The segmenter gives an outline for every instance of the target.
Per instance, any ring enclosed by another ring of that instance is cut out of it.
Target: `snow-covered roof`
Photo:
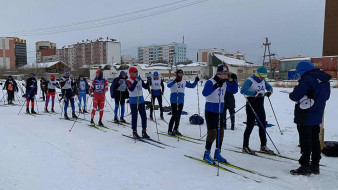
[[[305,58],[285,58],[279,60],[281,61],[303,61],[312,60],[308,57],[303,57]]]
[[[55,61],[57,62],[52,62],[38,63],[34,63],[25,65],[19,68],[19,69],[23,69],[38,68],[48,68],[59,63],[63,64],[69,67],[71,66],[69,66],[64,63],[60,61]]]
[[[228,57],[227,57],[223,55],[214,54],[218,59],[225,63],[229,65],[238,66],[250,67],[253,65],[251,64],[246,63],[246,61],[245,60],[241,60]]]
[[[139,67],[143,70],[168,70],[172,69],[168,66],[158,66],[154,65],[156,66],[151,66],[150,64],[150,66],[147,64],[138,64]]]
[[[193,62],[195,63],[183,64],[178,64],[177,67],[187,67],[202,66],[207,66],[207,63],[203,62]]]

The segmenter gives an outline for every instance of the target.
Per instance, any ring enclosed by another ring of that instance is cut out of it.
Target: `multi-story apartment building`
[[[138,57],[139,63],[144,64],[150,64],[160,62],[166,62],[175,65],[180,62],[186,62],[186,44],[173,42],[173,43],[162,45],[155,45],[140,47],[138,49]]]
[[[26,40],[14,37],[0,37],[0,69],[9,70],[14,70],[19,67],[27,64],[27,53]]]
[[[37,42],[36,43],[36,63],[40,63],[49,62],[57,61],[58,58],[56,54],[56,44],[52,42],[46,41],[39,41]]]
[[[75,68],[80,67],[83,65],[104,64],[117,63],[121,63],[121,43],[116,41],[115,39],[105,39],[101,38],[93,41],[89,40],[79,42],[70,46],[66,46],[61,48],[62,49],[57,49],[56,53],[59,60]]]
[[[245,56],[242,54],[238,52],[228,52],[224,50],[226,49],[219,49],[215,48],[213,49],[200,49],[198,50],[197,61],[200,62],[208,62],[209,55],[212,54],[218,54],[223,55],[228,57],[237,59],[241,60],[245,60]]]

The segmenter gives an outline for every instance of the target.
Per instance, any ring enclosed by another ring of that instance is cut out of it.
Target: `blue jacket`
[[[184,95],[185,95],[184,93],[180,93],[179,91],[178,96],[177,98],[177,93],[175,92],[173,93],[171,93],[170,98],[170,103],[175,103],[184,104]],[[198,83],[198,82],[191,83],[187,81],[186,82],[186,87],[189,88],[195,88]],[[171,80],[167,85],[168,88],[170,88],[175,84],[174,80]]]
[[[246,79],[241,88],[240,93],[245,95],[248,96],[254,96],[256,92],[254,91],[249,91],[250,86],[252,85],[252,81],[248,79]],[[265,84],[265,87],[267,91],[273,91],[273,89],[271,85],[269,84],[264,80]],[[257,76],[253,75],[252,77],[251,75],[251,78],[258,82],[262,82],[261,81]]]
[[[121,79],[126,80],[125,78],[122,78],[122,76],[118,76],[120,77],[116,77],[112,82],[110,88],[110,92],[111,98],[116,98],[117,90],[118,89],[120,85],[119,82]],[[128,90],[126,87],[126,89],[121,95],[126,98],[128,98]]]
[[[138,96],[140,97],[129,97],[129,103],[132,104],[140,104],[144,103],[144,97],[142,96]],[[127,83],[127,87],[130,91],[134,91],[136,87],[138,82],[134,81],[133,85],[128,79],[126,82]],[[142,79],[141,83],[142,81],[142,87],[145,89],[149,89],[149,84],[145,83]]]
[[[313,69],[313,67],[309,65],[304,68],[298,73],[302,75],[299,81],[298,80],[299,84],[294,88],[293,92],[289,94],[289,98],[293,101],[298,101],[306,95],[310,98],[314,100],[314,105],[308,109],[301,109],[298,104],[295,105],[294,116],[294,123],[304,126],[314,126],[322,124],[322,119],[326,103],[330,96],[330,85],[329,81],[331,78],[331,76],[324,72],[317,69]]]
[[[219,104],[220,103],[206,102],[205,105],[205,111],[207,111],[215,113],[222,113],[223,111],[224,106],[224,102]],[[213,82],[210,80],[207,80],[203,89],[202,94],[205,98],[206,97],[212,94],[216,89],[214,86]]]

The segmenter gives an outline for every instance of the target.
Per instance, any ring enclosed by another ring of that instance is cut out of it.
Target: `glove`
[[[176,77],[174,81],[176,83],[181,81],[182,80],[178,77]]]
[[[123,84],[123,81],[121,80],[120,79],[118,83],[119,85]]]
[[[140,76],[139,75],[136,79],[136,81],[138,81],[142,80]]]
[[[267,91],[265,94],[265,96],[270,97],[272,93],[272,91]]]
[[[255,98],[259,98],[263,97],[263,93],[259,92],[256,92],[255,97]]]
[[[195,77],[195,82],[198,82],[200,80],[198,76]]]
[[[235,81],[237,81],[237,75],[233,73],[229,76]]]
[[[223,86],[223,83],[226,81],[224,80],[219,79],[219,81],[218,79],[214,85],[214,87],[215,89]]]

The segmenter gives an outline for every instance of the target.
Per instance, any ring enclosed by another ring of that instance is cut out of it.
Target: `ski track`
[[[106,102],[103,122],[108,126],[120,131],[116,132],[108,130],[104,133],[87,125],[87,121],[79,120],[70,133],[69,130],[73,122],[59,119],[61,111],[58,101],[55,101],[55,111],[59,113],[54,115],[45,114],[34,117],[24,114],[25,106],[19,116],[20,106],[1,107],[0,146],[0,190],[39,189],[164,189],[205,189],[209,188],[220,189],[321,189],[337,189],[338,183],[338,165],[336,159],[323,156],[321,163],[327,166],[321,167],[321,175],[302,176],[293,176],[289,174],[289,170],[299,167],[298,162],[272,156],[272,160],[256,157],[226,150],[222,150],[222,154],[232,164],[270,176],[276,176],[278,179],[272,179],[231,168],[234,172],[242,174],[251,179],[246,179],[240,176],[221,170],[218,177],[214,168],[182,156],[186,154],[202,158],[205,144],[200,145],[160,135],[160,141],[177,148],[166,147],[162,149],[144,143],[121,137],[121,134],[131,135],[131,129],[128,125],[124,128],[106,121],[113,119],[113,112]],[[282,155],[298,159],[300,155],[298,146],[298,135],[296,127],[293,123],[293,113],[294,103],[288,100],[288,96],[278,91],[283,89],[275,88],[271,100],[284,135],[281,135],[272,112],[269,102],[265,102],[267,120],[275,126],[267,130]],[[185,105],[183,110],[188,112],[188,116],[181,116],[180,131],[185,135],[196,138],[200,138],[200,130],[198,125],[190,125],[189,116],[198,112],[196,89],[186,89]],[[223,149],[241,150],[235,147],[241,147],[246,117],[245,108],[236,115],[235,131],[225,130]],[[331,99],[327,103],[325,114],[325,140],[337,140],[338,130],[335,126],[335,106],[337,102],[334,98],[338,93],[338,89],[332,89]],[[255,150],[259,149],[258,129],[256,126],[251,135],[250,147]],[[155,123],[148,120],[148,134],[157,141]],[[235,94],[236,104],[238,109],[245,104],[245,99],[239,94]],[[201,95],[203,87],[199,87],[201,116],[203,117],[205,98]],[[167,124],[162,121],[158,127],[158,131],[167,131]],[[38,100],[39,112],[43,111],[44,103]],[[206,124],[201,125],[202,135],[206,134]],[[107,92],[107,102],[114,105]],[[165,96],[169,100],[169,90],[165,89]],[[170,120],[170,116],[164,114],[166,122]],[[91,97],[89,97],[87,107],[90,108]],[[269,139],[268,146],[275,151]],[[98,123],[98,113],[94,121]],[[140,116],[137,125],[141,126]],[[144,91],[145,98],[149,92]],[[131,118],[125,117],[129,123]],[[168,106],[164,99],[163,105]],[[261,183],[253,181],[258,179]],[[85,116],[88,120],[90,115]],[[214,142],[212,152],[215,146]]]

